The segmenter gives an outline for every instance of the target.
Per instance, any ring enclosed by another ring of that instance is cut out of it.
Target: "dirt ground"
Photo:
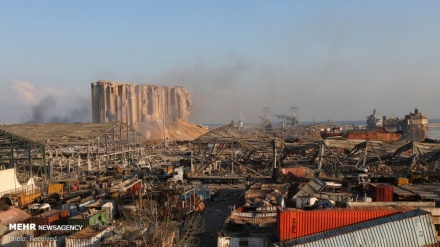
[[[210,185],[210,190],[217,189],[218,191],[218,195],[215,201],[210,200],[207,204],[206,208],[202,215],[202,219],[204,223],[205,232],[198,236],[198,246],[205,247],[213,247],[217,246],[217,237],[223,225],[225,220],[231,213],[231,209],[233,206],[238,207],[242,206],[244,203],[244,185]]]

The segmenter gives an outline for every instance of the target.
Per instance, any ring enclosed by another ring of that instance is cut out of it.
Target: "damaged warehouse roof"
[[[255,151],[256,148],[246,142],[246,140],[232,124],[228,124],[216,128],[211,130],[195,139],[192,143],[194,145],[203,146],[211,144],[223,144],[238,143],[240,147],[242,147],[250,152],[248,153]]]
[[[229,140],[233,139],[234,140],[243,140],[245,139],[232,124],[228,124],[213,129],[195,139],[193,142],[200,143],[205,142],[203,143],[215,141],[216,142],[223,139]]]
[[[101,123],[97,124],[85,123],[73,123],[75,124],[57,123],[31,124],[23,124],[1,125],[0,129],[24,138],[41,143],[51,145],[87,145],[92,141],[118,124],[120,122],[112,123]]]
[[[0,160],[0,164],[5,164],[9,167],[25,166],[31,164],[44,164],[44,172],[46,176],[46,160],[61,167],[61,163],[68,158],[70,163],[74,158],[78,163],[78,167],[83,166],[79,163],[87,164],[87,170],[99,167],[102,158],[107,166],[112,163],[118,163],[125,158],[136,152],[142,152],[142,145],[146,140],[143,136],[125,123],[117,122],[111,123],[74,123],[70,124],[64,123],[24,124],[0,125],[0,131],[3,149],[0,149],[0,156],[4,157]],[[12,146],[18,146],[12,149]]]

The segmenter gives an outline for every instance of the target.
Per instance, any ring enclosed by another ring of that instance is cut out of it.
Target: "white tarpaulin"
[[[20,183],[18,181],[16,175],[15,168],[11,168],[11,169],[0,170],[0,193],[2,193],[6,191],[17,189],[22,187]]]

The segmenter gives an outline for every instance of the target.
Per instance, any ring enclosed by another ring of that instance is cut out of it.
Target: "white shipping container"
[[[115,214],[115,210],[114,206],[112,202],[109,202],[105,203],[102,207],[102,209],[107,211],[108,219],[109,222],[112,222],[114,214]]]

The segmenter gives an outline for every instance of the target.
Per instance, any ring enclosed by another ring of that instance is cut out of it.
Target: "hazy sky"
[[[289,114],[291,106],[299,106],[299,121],[322,121],[363,120],[375,109],[383,115],[403,117],[416,109],[432,118],[440,118],[440,48],[440,1],[255,1],[190,1],[43,1],[0,1],[0,123],[17,123],[38,119],[42,121],[91,121],[90,84],[98,79],[186,87],[192,95],[193,105],[190,120],[197,123],[227,123],[244,113],[245,122],[257,122],[265,107],[271,107],[272,114]]]

